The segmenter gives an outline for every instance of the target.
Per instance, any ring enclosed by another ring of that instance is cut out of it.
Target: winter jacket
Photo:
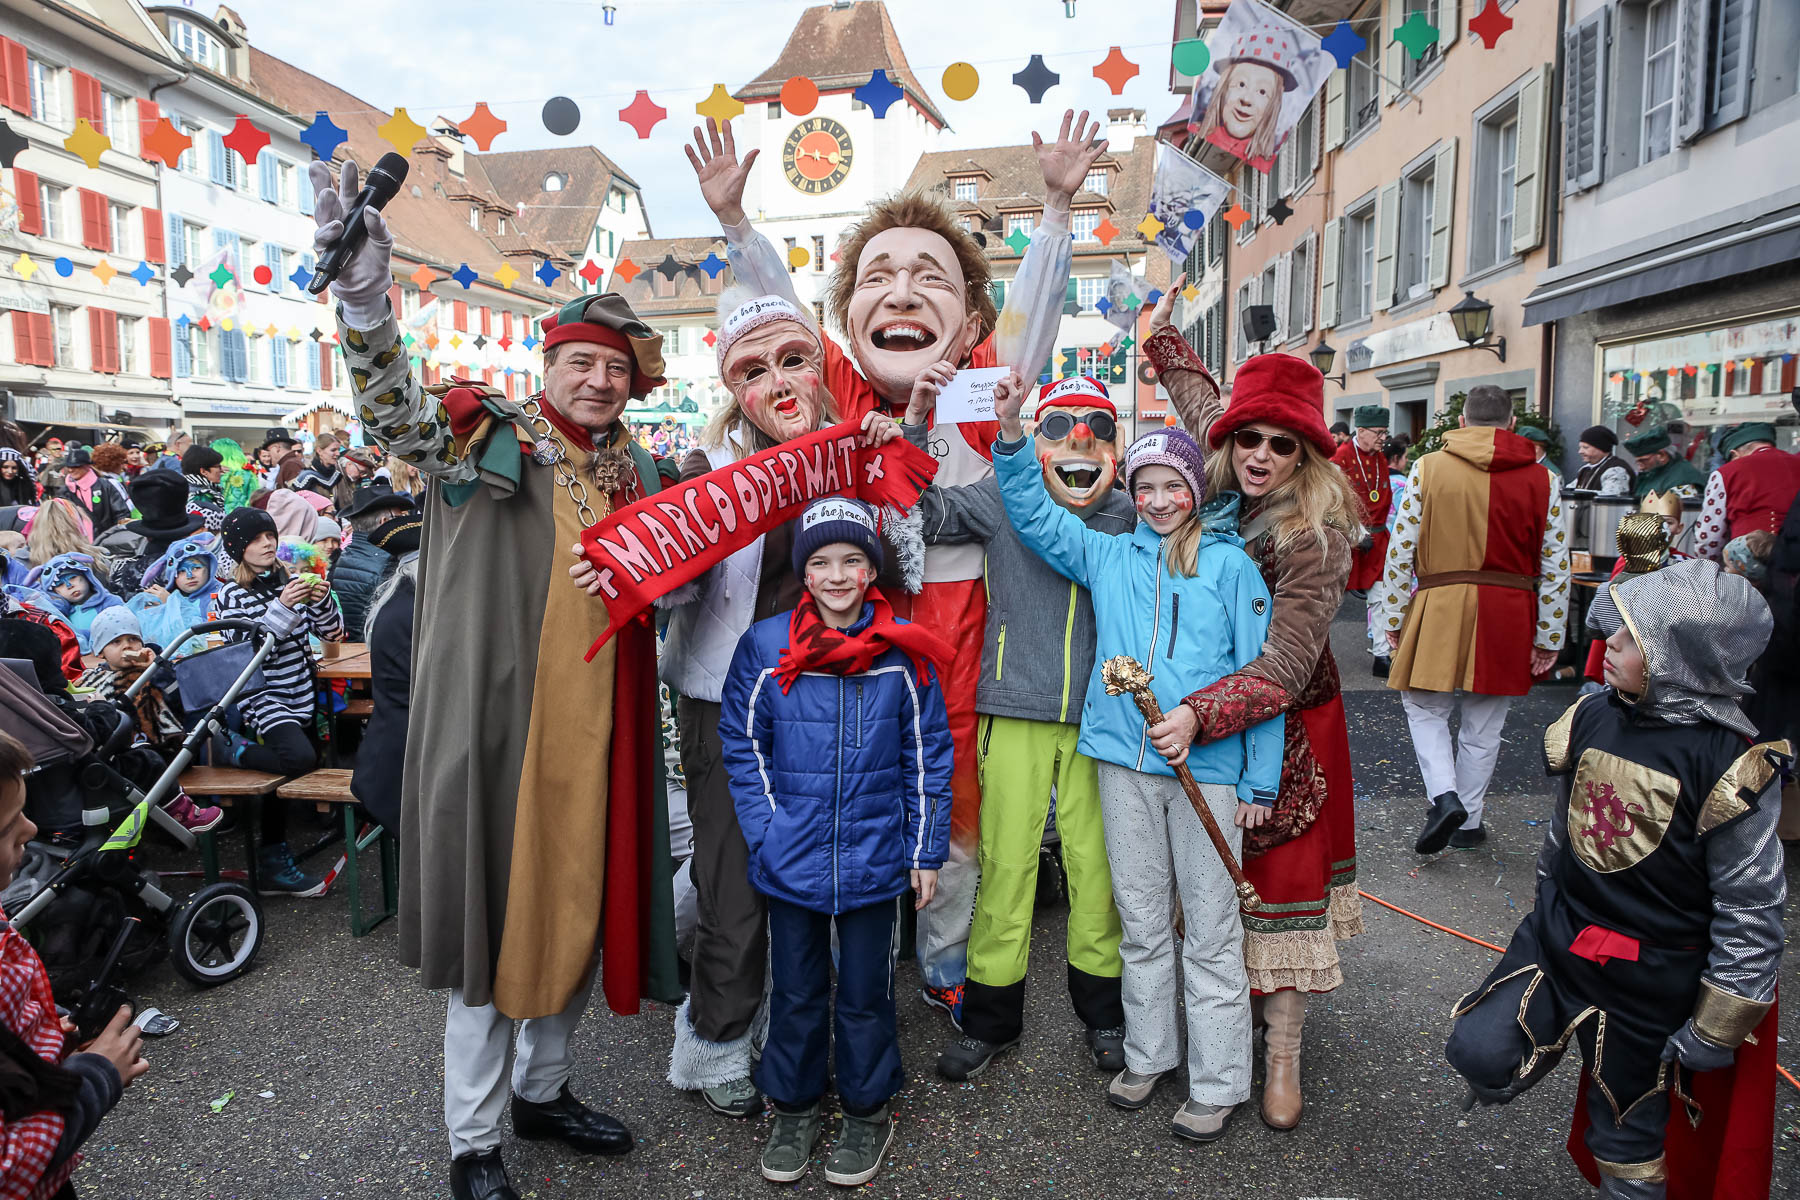
[[[398,831],[400,822],[402,772],[410,715],[410,691],[416,585],[411,577],[402,576],[394,591],[366,631],[370,654],[373,708],[359,752],[351,786],[352,794],[388,829]]]
[[[814,911],[837,914],[891,899],[908,890],[910,869],[939,870],[948,852],[952,750],[945,705],[935,674],[924,683],[907,654],[894,648],[876,658],[868,671],[854,674],[804,673],[785,694],[773,674],[789,638],[789,613],[753,624],[739,644],[724,685],[719,733],[733,800],[748,848],[750,883],[761,893]],[[867,606],[852,632],[867,626],[873,610]]]
[[[62,554],[51,559],[27,577],[26,586],[40,589],[77,634],[82,653],[95,653],[99,649],[89,645],[88,632],[96,616],[105,609],[120,606],[123,602],[106,587],[99,577],[92,558],[84,554]],[[54,593],[55,581],[71,572],[82,576],[89,584],[89,595],[78,604]]]
[[[330,574],[332,587],[338,598],[344,619],[347,640],[365,641],[365,616],[370,601],[379,584],[394,570],[395,560],[389,553],[375,544],[371,536],[359,533],[348,544],[344,545]]]
[[[975,708],[980,713],[1037,721],[1080,722],[1082,697],[1095,661],[1095,622],[1092,601],[1086,588],[1063,576],[1025,546],[1009,522],[997,478],[991,477],[976,483],[952,488],[929,487],[919,501],[926,544],[985,543],[984,581],[987,594],[986,622]],[[1108,536],[1129,534],[1137,522],[1134,506],[1124,492],[1114,488],[1081,520],[1089,530]],[[907,437],[916,441],[927,432],[924,426],[904,426]]]
[[[69,500],[81,514],[89,519],[94,536],[98,536],[130,516],[131,510],[118,486],[97,472],[93,472],[88,481],[89,487],[85,496],[73,480],[66,479],[56,496]]]
[[[1151,672],[1153,694],[1166,713],[1187,695],[1245,666],[1260,654],[1270,623],[1271,597],[1259,571],[1234,533],[1215,525],[1202,532],[1194,577],[1174,576],[1164,562],[1163,538],[1142,522],[1128,536],[1097,533],[1048,497],[1035,455],[1019,453],[1029,442],[996,442],[994,468],[1009,517],[1022,542],[1064,576],[1091,590],[1097,629],[1095,659],[1087,687],[1078,749],[1090,757],[1147,773],[1173,775],[1171,766],[1150,744],[1142,716],[1130,696],[1107,696],[1099,669],[1109,656],[1130,655]],[[1186,763],[1198,782],[1234,786],[1241,802],[1272,804],[1280,786],[1285,718],[1276,717],[1235,735],[1192,747]]]

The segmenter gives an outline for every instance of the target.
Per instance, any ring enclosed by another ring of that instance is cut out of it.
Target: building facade
[[[94,441],[108,425],[163,430],[179,414],[171,400],[171,337],[161,283],[167,250],[155,166],[143,157],[140,132],[155,108],[142,99],[181,76],[175,54],[138,5],[120,0],[98,0],[80,7],[16,0],[0,0],[0,96],[10,128],[29,142],[0,182],[0,409],[35,436],[62,435]],[[63,144],[83,123],[112,142],[92,166]]]
[[[511,201],[523,227],[542,238],[575,275],[575,285],[588,294],[604,291],[627,241],[653,236],[642,192],[637,182],[595,146],[570,146],[536,150],[482,153],[477,158],[495,190]],[[583,274],[591,261],[595,271]]]
[[[1680,416],[1701,432],[1748,419],[1778,421],[1783,446],[1793,449],[1797,430],[1792,403],[1800,336],[1800,91],[1795,87],[1800,8],[1789,0],[1571,0],[1562,37],[1561,208],[1551,264],[1536,275],[1523,318],[1534,328],[1552,331],[1557,385],[1553,412],[1566,430],[1601,422],[1623,432]]]

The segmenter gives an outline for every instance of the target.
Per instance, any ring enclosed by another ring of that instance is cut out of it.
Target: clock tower
[[[790,264],[804,255],[805,264],[792,267],[797,294],[807,302],[822,299],[840,234],[876,200],[903,187],[921,155],[935,148],[946,123],[935,102],[909,67],[883,0],[838,0],[804,10],[777,61],[734,94],[747,110],[734,124],[740,153],[760,147],[761,155],[746,189],[745,207],[761,232],[792,253]],[[806,113],[786,112],[780,98],[784,83],[795,75],[809,78],[820,92],[815,106]],[[883,101],[899,90],[881,118],[854,93],[881,69],[892,85]]]

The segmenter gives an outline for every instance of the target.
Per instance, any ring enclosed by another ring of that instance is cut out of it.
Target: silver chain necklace
[[[533,448],[532,457],[538,464],[552,466],[555,482],[567,491],[577,508],[578,515],[584,528],[594,526],[598,520],[590,504],[586,487],[575,472],[561,443],[553,434],[552,427],[543,414],[535,396],[527,399],[521,406],[538,436]]]

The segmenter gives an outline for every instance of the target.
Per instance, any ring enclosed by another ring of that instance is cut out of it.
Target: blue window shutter
[[[307,366],[307,385],[310,390],[319,391],[321,386],[320,357],[316,347],[306,347],[304,355]]]
[[[271,273],[271,279],[269,289],[271,293],[277,293],[281,291],[284,280],[281,271],[282,261],[281,248],[272,244],[264,244],[265,262]]]
[[[303,167],[299,169],[297,185],[300,213],[311,216],[314,212],[314,203],[313,188],[309,171]]]
[[[174,214],[169,214],[167,218],[168,234],[166,241],[165,252],[168,270],[172,270],[179,266],[188,265],[185,261],[185,238],[182,218]]]
[[[244,382],[247,377],[247,344],[245,335],[241,328],[235,328],[229,331],[222,331],[221,342],[221,359],[222,373],[226,379],[232,382]]]
[[[269,202],[276,202],[279,196],[277,175],[278,163],[273,151],[267,149],[259,157],[258,161],[260,193],[263,200]]]
[[[289,366],[288,345],[282,337],[276,336],[268,339],[270,345],[271,363],[271,381],[273,386],[285,388],[289,380]]]
[[[209,177],[213,183],[224,185],[229,183],[228,166],[226,156],[228,152],[222,141],[222,135],[215,130],[208,130],[209,152]]]
[[[192,362],[190,337],[194,336],[193,330],[190,326],[175,330],[175,336],[172,340],[174,375],[179,378],[189,378],[192,373]]]

